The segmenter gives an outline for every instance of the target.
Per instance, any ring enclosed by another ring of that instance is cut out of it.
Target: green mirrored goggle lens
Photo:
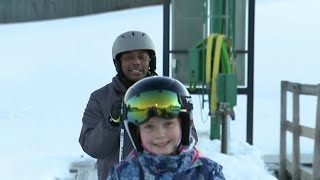
[[[163,117],[161,118],[169,119],[177,117],[181,110],[181,106],[179,102],[177,94],[170,91],[162,90],[155,91],[149,91],[138,95],[133,97],[128,100],[126,105],[127,109],[127,117],[128,121],[138,125],[143,123],[147,121],[150,117],[154,116]]]

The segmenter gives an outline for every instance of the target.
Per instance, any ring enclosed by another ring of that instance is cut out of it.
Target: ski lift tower
[[[190,88],[190,72],[185,70],[196,64],[191,64],[188,60],[188,51],[193,48],[202,41],[206,41],[206,39],[210,34],[217,33],[224,34],[231,40],[232,48],[232,52],[235,56],[237,79],[237,95],[247,95],[247,112],[246,139],[249,144],[253,144],[253,95],[254,89],[253,85],[254,71],[254,27],[255,5],[255,0],[170,0],[164,0],[164,24],[163,55],[164,59],[163,66],[163,75],[167,76],[171,76],[178,79]],[[203,88],[197,86],[190,91],[194,94],[203,94]],[[195,65],[201,66],[201,63]],[[201,69],[199,76],[201,78]],[[216,136],[215,138],[220,138]]]

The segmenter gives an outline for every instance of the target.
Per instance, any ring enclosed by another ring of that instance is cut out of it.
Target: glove
[[[111,109],[111,112],[109,116],[109,121],[112,126],[119,126],[119,125],[122,120],[122,102],[120,98],[119,100],[115,101],[116,102],[112,105]]]

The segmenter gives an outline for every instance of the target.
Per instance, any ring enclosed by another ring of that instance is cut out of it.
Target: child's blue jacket
[[[198,151],[194,148],[192,148],[187,151],[183,152],[178,155],[154,155],[147,152],[139,153],[134,150],[126,159],[126,160],[112,167],[109,173],[108,180],[121,180],[125,179],[136,180],[170,180],[174,179],[179,180],[225,180],[224,176],[222,172],[222,166],[210,159],[209,158],[201,157]]]

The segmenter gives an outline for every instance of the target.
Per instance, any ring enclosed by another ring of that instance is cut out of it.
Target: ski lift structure
[[[164,45],[163,51],[164,63],[163,75],[174,77],[184,83],[192,94],[198,94],[202,95],[202,106],[208,101],[211,120],[210,139],[222,139],[222,152],[227,153],[227,149],[230,130],[229,120],[235,118],[233,108],[236,104],[237,95],[247,95],[247,130],[246,139],[249,144],[253,144],[253,95],[254,89],[253,85],[254,65],[254,30],[255,0],[200,0],[196,1],[188,0],[188,4],[183,0],[164,0],[164,37],[163,41]]]
[[[220,139],[220,134],[221,114],[217,115],[217,109],[221,110],[220,112],[226,112],[230,116],[234,116],[232,108],[236,103],[236,99],[235,95],[247,95],[247,111],[246,140],[249,144],[253,144],[253,95],[254,89],[253,85],[254,59],[254,32],[255,0],[150,0],[70,0],[66,1],[62,0],[12,0],[8,1],[0,1],[0,24],[46,20],[73,17],[133,8],[157,5],[163,4],[163,75],[174,77],[184,83],[189,89],[192,94],[198,94],[209,95],[208,99],[203,98],[203,102],[209,101],[211,121],[210,139]],[[219,61],[220,66],[225,66],[214,69],[214,57]],[[216,46],[219,47],[221,42],[221,52],[217,53]],[[234,89],[234,78],[236,78],[236,93]],[[225,72],[226,68],[232,71]],[[225,102],[227,99],[232,102]],[[220,53],[220,58],[216,55]]]
[[[255,10],[255,0],[134,0],[51,0],[1,0],[0,5],[0,24],[16,23],[47,20],[80,16],[155,5],[163,5],[163,75],[178,79],[187,87],[191,94],[198,94],[202,95],[203,104],[208,101],[211,120],[210,139],[222,139],[221,148],[222,153],[228,153],[229,126],[230,120],[236,118],[232,108],[236,105],[237,95],[247,95],[247,107],[246,140],[249,144],[253,144],[253,98],[254,88],[253,84],[254,74],[254,32]],[[90,179],[95,168],[93,163],[87,167],[80,162],[73,162],[69,171],[76,174],[74,179]]]

